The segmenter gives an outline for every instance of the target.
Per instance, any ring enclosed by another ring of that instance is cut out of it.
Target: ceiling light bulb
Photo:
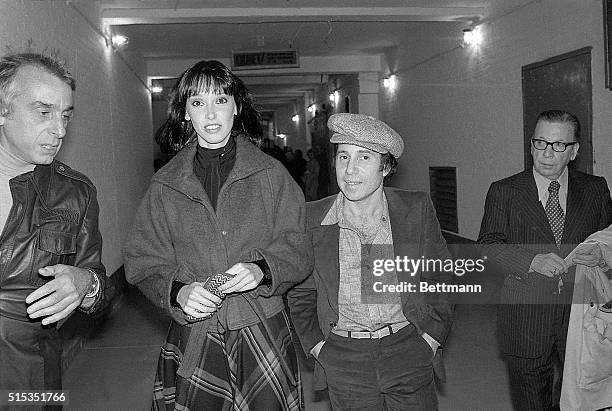
[[[120,35],[115,35],[113,36],[112,37],[112,43],[116,46],[122,46],[128,43],[128,39],[126,36]]]
[[[383,82],[384,87],[390,90],[395,90],[395,89],[397,85],[397,76],[393,74],[388,77],[389,78],[385,78],[384,77]]]
[[[483,35],[480,26],[478,26],[471,29],[463,29],[463,41],[465,45],[470,46],[478,46],[482,44],[483,39]]]

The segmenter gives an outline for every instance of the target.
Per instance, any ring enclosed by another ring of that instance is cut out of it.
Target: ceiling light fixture
[[[120,35],[113,35],[112,38],[112,44],[115,46],[120,47],[125,45],[128,43],[128,39],[126,36]]]
[[[309,105],[307,109],[309,113],[314,113],[316,110],[316,105],[315,103],[311,103],[313,104]]]
[[[300,118],[298,114],[296,114],[292,116],[292,121],[296,123],[298,123]]]
[[[475,26],[477,27],[463,29],[463,47],[468,46],[477,47],[481,45],[483,41],[483,35],[480,26]]]
[[[158,94],[162,92],[163,90],[164,89],[160,86],[156,85],[151,87],[151,92],[155,94]]]
[[[385,78],[384,77],[383,82],[384,87],[392,91],[397,87],[397,76],[393,74],[388,77],[389,78]]]

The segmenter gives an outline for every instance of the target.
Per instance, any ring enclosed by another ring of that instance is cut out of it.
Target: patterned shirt
[[[344,216],[344,196],[340,192],[334,203],[320,225],[329,225],[338,224],[340,228],[339,237],[339,263],[340,273],[338,298],[339,318],[336,328],[340,330],[351,331],[374,331],[387,325],[407,321],[402,310],[401,298],[399,294],[383,293],[375,297],[375,302],[369,302],[362,297],[362,287],[370,287],[369,294],[371,295],[371,284],[362,284],[362,251],[370,253],[367,259],[394,259],[392,231],[390,223],[386,198],[383,192],[383,204],[381,217],[371,225],[364,225],[359,227]],[[394,271],[385,273],[384,284],[397,284],[397,275]],[[372,270],[366,267],[364,271],[364,280],[369,283],[372,276]]]

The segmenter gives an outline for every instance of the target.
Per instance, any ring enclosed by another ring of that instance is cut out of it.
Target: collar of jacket
[[[153,177],[153,181],[166,185],[188,196],[201,200],[206,197],[204,190],[193,170],[193,164],[197,149],[197,139],[186,146],[163,168]],[[236,158],[234,166],[227,179],[225,185],[228,185],[235,181],[245,178],[258,172],[274,167],[273,159],[264,153],[258,148],[250,142],[242,134],[236,137]]]
[[[11,180],[18,184],[24,181],[31,180],[34,185],[36,190],[42,195],[44,193],[50,193],[52,190],[52,186],[54,183],[55,174],[60,174],[72,179],[78,180],[93,188],[93,183],[84,175],[74,170],[66,164],[54,159],[51,164],[43,165],[36,165],[33,171],[27,172],[15,177]]]
[[[315,266],[329,288],[328,293],[331,307],[337,312],[338,303],[339,275],[339,224],[325,225],[320,225],[327,213],[333,205],[337,195],[333,195],[307,204],[308,229],[311,233],[315,257]],[[387,199],[388,210],[393,236],[393,247],[396,256],[413,255],[412,248],[416,240],[420,238],[423,230],[421,208],[412,207],[411,201],[402,199],[402,195],[406,195],[406,199],[422,197],[424,193],[412,192],[391,187],[383,187],[384,192]],[[404,305],[409,299],[408,293],[402,293],[402,300]],[[409,281],[401,277],[406,273],[399,273],[398,281]]]
[[[537,232],[544,234],[547,243],[554,244],[554,239],[546,213],[539,200],[538,192],[532,170],[530,169],[516,175],[510,182],[511,186],[516,190],[524,214],[530,218],[530,224],[540,228]],[[584,220],[583,216],[588,207],[589,197],[584,191],[586,184],[584,180],[584,174],[575,170],[568,169],[568,184],[567,203],[565,213],[565,221],[562,239],[562,244],[575,243],[577,234],[581,228],[580,222]],[[572,249],[570,248],[564,253],[566,254]]]
[[[410,212],[412,210],[406,209],[404,202],[399,194],[407,190],[398,189],[391,187],[383,187],[383,190],[386,197],[389,216],[392,222],[403,223],[406,217]],[[325,226],[320,225],[336,200],[338,195],[334,194],[323,199],[308,203],[309,209],[312,211],[307,215],[308,219],[307,227],[315,229],[319,227],[324,228]]]

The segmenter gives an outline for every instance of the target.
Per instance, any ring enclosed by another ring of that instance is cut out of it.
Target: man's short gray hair
[[[55,58],[39,53],[15,53],[0,57],[0,115],[5,115],[10,112],[12,102],[15,97],[14,79],[20,67],[29,66],[37,67],[54,76],[70,86],[73,91],[75,90],[75,80],[64,64]]]

